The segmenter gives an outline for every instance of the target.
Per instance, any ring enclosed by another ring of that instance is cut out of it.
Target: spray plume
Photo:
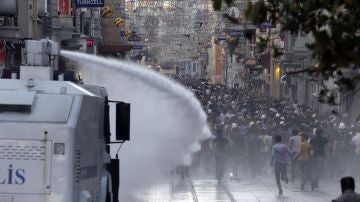
[[[131,141],[125,144],[120,154],[121,167],[120,176],[120,194],[130,194],[142,188],[154,185],[166,177],[165,173],[167,173],[178,164],[189,164],[191,161],[191,153],[200,150],[199,140],[200,141],[211,136],[206,121],[206,115],[203,111],[199,102],[195,97],[193,93],[168,78],[137,64],[75,52],[67,51],[60,51],[63,56],[78,63],[78,68],[84,78],[84,83],[106,87],[110,100],[119,100],[131,103]],[[111,148],[113,153],[118,148]]]

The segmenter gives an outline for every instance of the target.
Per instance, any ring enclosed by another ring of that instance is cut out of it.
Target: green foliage
[[[257,47],[259,50],[259,52],[264,52],[267,47],[268,43],[268,40],[267,40],[263,38],[259,38],[259,42],[257,42]]]
[[[222,0],[213,0],[213,6],[214,10],[216,10],[217,11],[221,9],[222,5]]]
[[[213,2],[213,7],[215,11],[217,11],[221,10],[222,6],[222,2],[223,0],[212,0]],[[234,0],[224,0],[226,4],[229,6],[233,4]]]
[[[317,62],[317,64],[305,70],[314,78],[323,80],[334,79],[339,91],[351,91],[359,84],[360,76],[360,52],[360,0],[270,0],[266,1],[260,0],[255,3],[250,5],[246,12],[247,19],[251,20],[253,23],[258,24],[269,21],[278,24],[282,25],[282,32],[289,32],[295,34],[306,34],[314,38],[307,46],[311,52],[313,57]],[[324,84],[323,89],[320,94],[320,101],[335,104],[335,100],[337,93],[330,91]]]

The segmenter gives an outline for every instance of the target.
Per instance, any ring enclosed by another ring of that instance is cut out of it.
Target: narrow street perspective
[[[360,0],[0,0],[0,202],[360,202],[360,70]]]

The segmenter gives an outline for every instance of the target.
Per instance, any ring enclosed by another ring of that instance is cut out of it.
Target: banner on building
[[[74,3],[76,8],[80,8],[97,7],[104,7],[104,1],[106,0],[73,0]]]
[[[58,4],[59,8],[58,7],[59,15],[62,16],[66,16],[70,15],[70,8],[71,8],[70,4],[70,0],[59,0]]]
[[[0,68],[1,70],[2,66],[5,66],[6,60],[6,43],[4,41],[0,41]]]

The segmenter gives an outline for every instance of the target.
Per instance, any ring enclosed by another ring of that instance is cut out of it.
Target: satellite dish
[[[240,10],[236,7],[230,7],[227,11],[227,12],[226,14],[230,17],[234,19],[238,19],[240,16]]]

